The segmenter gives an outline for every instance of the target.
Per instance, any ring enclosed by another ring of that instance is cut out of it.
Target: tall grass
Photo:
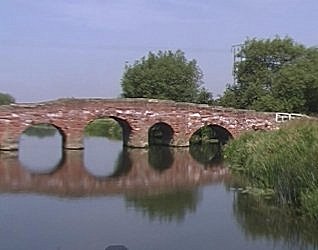
[[[230,167],[233,171],[238,173],[247,180],[246,188],[272,191],[277,202],[283,205],[289,205],[299,209],[310,216],[318,219],[318,122],[310,121],[294,121],[279,130],[270,132],[257,132],[245,134],[225,147],[224,152],[224,156]]]

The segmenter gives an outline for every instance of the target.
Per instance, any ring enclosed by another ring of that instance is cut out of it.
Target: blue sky
[[[145,55],[150,51],[182,49],[189,60],[196,59],[204,74],[204,86],[216,96],[223,92],[227,83],[232,83],[232,73],[233,56],[231,52],[231,45],[242,43],[247,38],[272,38],[276,35],[289,36],[299,43],[309,46],[318,46],[318,4],[317,0],[175,0],[27,0],[0,0],[0,92],[10,93],[19,102],[28,102],[48,100],[65,97],[118,97],[121,92],[120,80],[122,76],[125,63],[131,63]]]

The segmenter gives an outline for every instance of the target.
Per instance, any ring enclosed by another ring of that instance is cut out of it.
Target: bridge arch
[[[208,124],[201,127],[194,132],[191,136],[189,142],[190,146],[192,144],[201,144],[205,142],[216,143],[220,143],[218,144],[222,145],[226,144],[230,139],[233,139],[233,136],[229,130],[217,124]]]
[[[131,130],[131,128],[128,122],[117,117],[111,116],[100,116],[88,122],[84,129],[84,147],[83,162],[85,170],[92,176],[101,179],[105,179],[121,175],[129,169],[129,161],[122,156],[127,156],[126,149],[123,145],[127,144]]]
[[[19,150],[18,155],[19,160],[22,166],[33,174],[46,174],[51,173],[55,171],[63,164],[64,160],[64,154],[63,147],[65,136],[61,128],[55,125],[47,123],[36,123],[25,127],[21,134],[19,138],[18,145]],[[39,159],[39,155],[44,156]]]
[[[105,120],[109,119],[115,121],[120,126],[121,130],[120,132],[116,131],[116,135],[114,135],[110,130],[110,136],[115,136],[115,139],[121,139],[123,143],[123,145],[128,145],[128,144],[132,129],[128,121],[125,120],[121,118],[114,116],[104,116],[100,117],[97,117],[89,121],[86,125],[84,131],[85,134],[86,132],[89,136],[89,131],[88,134],[86,128],[91,124],[98,121],[99,120]],[[103,137],[104,136],[108,134],[107,133],[108,131],[96,131],[98,134],[98,132],[102,132]],[[110,129],[116,129],[116,125],[109,124],[110,127],[111,125]],[[120,133],[120,136],[121,138],[118,137],[117,133]],[[101,129],[104,127],[102,123]]]
[[[150,127],[148,131],[148,145],[150,146],[155,145],[159,145],[168,146],[172,144],[173,139],[174,135],[174,131],[172,127],[168,124],[164,122],[157,122]]]
[[[66,139],[66,134],[62,128],[53,123],[41,122],[37,122],[33,123],[24,127],[19,135],[19,142],[20,144],[20,140],[24,133],[25,134],[33,136],[42,137],[50,136],[50,133],[54,133],[57,132],[60,134],[61,138],[61,148],[64,148],[65,143]]]

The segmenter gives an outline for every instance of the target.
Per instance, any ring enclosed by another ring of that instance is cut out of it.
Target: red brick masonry
[[[189,146],[189,140],[193,133],[205,125],[217,125],[226,129],[234,138],[243,132],[254,129],[268,130],[277,129],[278,125],[275,121],[275,113],[270,113],[258,112],[247,110],[239,110],[228,108],[198,104],[180,103],[169,101],[149,99],[59,99],[59,100],[37,103],[19,104],[15,104],[0,106],[0,150],[14,150],[18,149],[19,138],[23,131],[31,125],[38,124],[50,124],[56,127],[62,133],[64,144],[64,148],[71,149],[79,149],[83,148],[84,129],[87,124],[98,118],[111,117],[118,121],[122,126],[124,133],[124,145],[135,147],[148,147],[148,130],[155,124],[162,121],[172,127],[173,133],[173,137],[171,141],[171,146]]]

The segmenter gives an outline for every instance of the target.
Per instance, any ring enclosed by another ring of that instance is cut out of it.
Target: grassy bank
[[[287,205],[297,209],[302,213],[314,218],[318,220],[318,122],[308,121],[298,121],[290,123],[281,129],[273,132],[257,132],[245,134],[225,147],[224,156],[231,169],[246,180],[245,189],[250,192],[261,194],[272,194],[274,199],[281,205]]]

